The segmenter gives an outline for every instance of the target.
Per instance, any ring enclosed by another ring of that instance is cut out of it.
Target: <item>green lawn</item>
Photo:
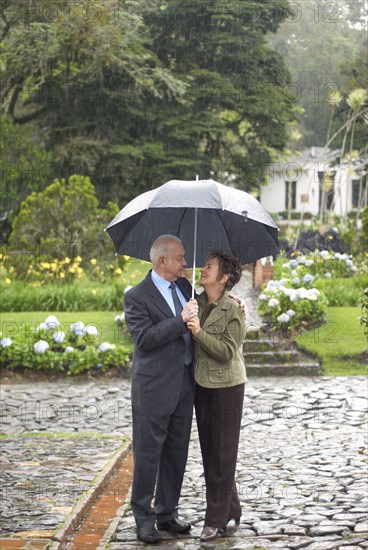
[[[322,326],[305,332],[297,337],[297,342],[299,346],[310,352],[317,354],[321,357],[323,370],[324,374],[328,376],[341,376],[348,375],[367,374],[367,365],[359,361],[367,346],[364,335],[363,330],[359,323],[358,317],[361,311],[358,307],[328,307],[327,322]]]
[[[94,325],[98,329],[99,335],[99,342],[107,342],[117,344],[127,344],[120,329],[114,322],[115,315],[121,314],[121,311],[114,312],[110,311],[104,312],[99,311],[83,312],[8,312],[0,314],[0,329],[2,336],[13,337],[23,333],[25,324],[30,324],[33,328],[44,321],[48,315],[55,315],[59,321],[62,329],[68,335],[70,324],[77,321],[81,321],[86,325]]]

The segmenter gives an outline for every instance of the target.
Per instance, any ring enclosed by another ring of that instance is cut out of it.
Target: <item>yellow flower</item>
[[[50,265],[50,267],[52,271],[56,271],[58,267],[56,262],[52,262]]]
[[[62,271],[59,275],[59,278],[62,278],[60,279],[65,278],[65,275]]]
[[[96,259],[91,259],[90,262],[92,265],[96,265],[97,261]]]
[[[130,256],[126,255],[123,255],[123,257],[126,261],[130,260]]]
[[[3,258],[3,254],[0,254],[0,260],[4,259]]]
[[[69,267],[69,272],[74,274],[75,273],[75,269],[72,265],[72,267]]]
[[[42,267],[40,268],[46,269],[50,269],[50,263],[46,262],[41,262],[40,266]]]
[[[74,261],[79,263],[80,262],[82,261],[82,258],[79,256],[77,256]]]
[[[71,258],[67,257],[63,260],[63,263],[68,264],[70,263],[70,259]]]
[[[6,279],[5,277],[5,283],[9,285],[10,283],[11,285],[11,279],[7,277]]]
[[[78,267],[77,270],[77,272],[79,275],[83,273],[83,269],[80,267]]]
[[[115,274],[120,275],[122,274],[122,272],[121,268],[117,268],[116,270],[115,268]]]
[[[95,296],[97,292],[95,289],[92,289],[92,294]]]

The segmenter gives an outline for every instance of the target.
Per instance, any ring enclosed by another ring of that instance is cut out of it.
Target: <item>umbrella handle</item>
[[[193,264],[192,279],[192,299],[194,298],[195,288],[195,277],[196,261],[196,257],[197,237],[197,224],[198,212],[198,208],[195,208],[194,227],[194,244],[193,248],[194,252]]]

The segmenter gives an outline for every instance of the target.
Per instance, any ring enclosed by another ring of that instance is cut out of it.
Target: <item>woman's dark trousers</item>
[[[233,387],[209,389],[196,385],[195,390],[195,407],[206,485],[206,496],[207,506],[205,520],[205,525],[220,528],[225,526],[230,519],[241,516],[241,510],[235,482],[235,474],[241,422],[243,405],[245,383]]]

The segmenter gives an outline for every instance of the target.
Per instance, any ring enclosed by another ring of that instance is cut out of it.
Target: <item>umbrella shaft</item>
[[[193,265],[192,278],[192,298],[194,298],[195,286],[195,277],[196,261],[196,257],[197,237],[197,226],[198,212],[198,208],[195,208],[194,225],[194,247],[193,245],[194,252]]]

